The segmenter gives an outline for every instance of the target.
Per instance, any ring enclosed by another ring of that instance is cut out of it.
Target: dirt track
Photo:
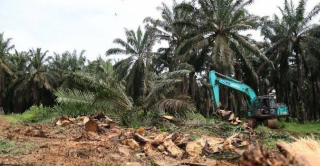
[[[31,145],[21,153],[16,154],[6,153],[0,153],[0,164],[27,165],[111,165],[128,165],[132,166],[153,165],[191,165],[187,163],[200,163],[203,165],[230,165],[232,164],[225,161],[218,161],[211,159],[198,157],[194,158],[186,157],[182,159],[178,159],[153,151],[145,151],[146,149],[131,150],[128,146],[122,144],[117,138],[121,131],[121,129],[116,127],[116,128],[105,130],[99,133],[87,132],[80,126],[76,124],[72,124],[66,127],[60,127],[53,124],[42,124],[26,125],[18,124],[10,125],[6,119],[0,116],[0,140],[9,140],[15,143],[16,146]]]

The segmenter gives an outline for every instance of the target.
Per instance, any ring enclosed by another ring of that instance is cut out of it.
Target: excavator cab
[[[275,100],[272,96],[258,96],[254,101],[253,103],[252,110],[250,114],[248,114],[248,116],[261,118],[263,117],[276,116],[277,110],[276,112],[277,106]]]
[[[277,128],[277,117],[286,116],[288,115],[288,107],[284,104],[280,103],[276,103],[274,96],[267,95],[269,96],[257,96],[254,100],[252,104],[251,110],[248,111],[248,117],[250,118],[249,122],[249,126],[253,127],[257,125],[260,121],[260,123],[265,122],[268,127],[271,128]]]
[[[267,95],[265,96],[260,96],[256,97],[253,103],[251,110],[248,111],[248,117],[251,117],[260,119],[264,119],[272,117],[287,116],[288,114],[288,110],[286,105],[281,103],[276,103],[274,96]]]

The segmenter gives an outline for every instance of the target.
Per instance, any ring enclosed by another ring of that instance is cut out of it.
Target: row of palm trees
[[[0,71],[1,81],[0,92],[1,96],[0,101],[0,106],[8,113],[12,112],[15,113],[21,113],[33,105],[38,105],[43,104],[47,106],[54,106],[56,97],[53,93],[56,89],[67,83],[72,73],[79,70],[83,70],[87,61],[83,51],[79,54],[75,51],[71,53],[67,52],[61,54],[54,54],[54,56],[48,56],[48,51],[44,51],[40,48],[20,52],[14,49],[14,45],[10,43],[11,39],[5,39],[3,32],[0,36],[0,47],[1,51],[0,56]]]
[[[0,37],[0,95],[0,106],[8,112],[20,112],[35,104],[56,105],[73,105],[87,109],[104,110],[108,112],[124,114],[134,110],[142,110],[146,116],[150,111],[166,112],[178,116],[184,116],[191,112],[197,111],[206,116],[211,116],[215,109],[212,104],[212,92],[207,80],[207,74],[211,69],[244,82],[253,88],[260,95],[268,94],[269,88],[274,87],[277,92],[277,101],[287,103],[293,117],[300,117],[302,121],[319,119],[320,113],[319,107],[320,91],[320,46],[320,27],[318,23],[310,24],[320,11],[320,4],[316,5],[310,12],[305,12],[306,0],[300,0],[296,8],[292,2],[284,1],[284,5],[280,10],[282,15],[271,18],[254,16],[246,8],[254,0],[199,0],[195,1],[178,3],[174,1],[171,7],[163,3],[157,9],[162,13],[160,20],[149,17],[145,18],[145,29],[138,27],[137,31],[125,29],[126,39],[116,38],[113,43],[119,44],[120,48],[111,48],[106,51],[106,56],[114,54],[124,54],[129,56],[113,64],[100,58],[91,62],[86,59],[82,51],[79,55],[76,51],[48,56],[48,52],[40,49],[32,49],[27,52],[19,52],[11,53],[14,48],[10,43],[10,39],[4,39],[2,33]],[[235,111],[238,116],[244,115],[242,110],[244,95],[226,88],[222,88],[220,96],[224,108]],[[256,41],[249,35],[244,35],[245,31],[259,29],[265,40],[261,42]],[[168,47],[159,48],[155,53],[153,48],[156,42],[167,43]]]
[[[115,39],[114,43],[120,44],[121,48],[115,48],[107,50],[106,55],[117,54],[127,54],[131,56],[115,64],[115,70],[121,78],[125,78],[127,85],[127,94],[135,99],[135,104],[140,105],[137,101],[141,97],[143,102],[149,92],[147,81],[151,78],[151,74],[177,71],[180,65],[185,64],[189,65],[187,77],[183,84],[188,84],[186,95],[191,97],[198,110],[204,115],[210,115],[214,109],[210,101],[211,96],[210,87],[206,82],[204,73],[214,70],[226,75],[230,75],[254,88],[261,95],[268,94],[268,90],[272,87],[276,89],[279,102],[288,103],[292,117],[301,117],[301,122],[305,119],[318,119],[320,114],[319,101],[320,94],[319,79],[320,70],[319,61],[320,27],[318,23],[312,24],[313,19],[320,12],[320,4],[316,5],[310,12],[306,11],[306,0],[300,0],[296,7],[291,1],[284,0],[284,6],[280,8],[281,16],[275,15],[271,18],[254,16],[245,7],[253,3],[252,0],[200,0],[196,1],[177,3],[173,1],[172,8],[163,3],[158,9],[162,15],[161,19],[154,19],[149,17],[144,20],[146,24],[144,37],[139,26],[136,33],[131,30],[126,30],[127,40]],[[237,92],[232,92],[228,89],[223,89],[221,94],[224,107],[236,111],[240,116],[244,96]],[[248,35],[242,35],[247,30],[256,30],[259,29],[264,37],[264,42],[257,42]],[[151,52],[155,41],[166,42],[170,45],[164,48],[160,48],[157,52]]]

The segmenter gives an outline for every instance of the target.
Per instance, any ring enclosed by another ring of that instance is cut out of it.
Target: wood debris
[[[133,139],[127,139],[123,141],[123,144],[128,146],[132,149],[139,149],[140,147],[140,145]]]
[[[71,124],[71,121],[68,117],[64,116],[62,117],[60,117],[56,119],[55,125],[62,126],[63,127],[68,125]]]
[[[320,161],[320,141],[318,141],[311,139],[307,138],[305,139],[299,139],[292,143],[286,143],[281,141],[277,143],[277,146],[280,152],[286,156],[288,158],[293,157],[298,161],[301,163],[305,163],[303,164],[313,166],[319,165]]]
[[[187,143],[186,147],[186,151],[189,155],[193,157],[197,157],[201,155],[202,154],[202,150],[204,147],[206,143],[206,139],[202,139],[204,138],[201,139]]]
[[[106,116],[100,111],[94,116],[93,115],[93,119],[96,119],[102,122],[104,122],[106,120]]]
[[[99,132],[99,128],[97,122],[92,118],[88,117],[84,119],[85,129],[85,131],[90,132],[88,131],[93,132]]]
[[[139,127],[139,129],[137,131],[138,134],[142,136],[145,134],[145,130],[144,127]]]
[[[150,140],[143,137],[137,133],[133,133],[132,135],[134,140],[140,143],[143,143],[150,142]]]
[[[232,111],[220,110],[218,110],[217,113],[218,116],[224,120],[229,122],[230,124],[234,125],[238,125],[242,123],[242,121],[238,118],[240,117],[236,117]]]
[[[170,138],[166,138],[164,141],[163,145],[164,145],[170,154],[174,157],[180,158],[182,157],[184,153],[183,150],[182,150],[177,146],[174,144]]]
[[[156,136],[152,142],[153,145],[158,146],[158,145],[163,143],[165,138],[167,137],[168,133],[166,132],[164,132],[162,133],[157,136]]]
[[[165,115],[161,117],[164,117],[162,118],[172,121],[176,120],[175,119],[173,116]]]
[[[130,155],[130,150],[141,150],[143,155],[144,154],[149,157],[154,156],[154,161],[158,165],[169,165],[174,163],[169,161],[163,162],[163,160],[157,159],[160,156],[165,157],[162,159],[171,159],[178,165],[209,165],[204,163],[204,160],[186,160],[186,157],[193,157],[197,158],[211,155],[226,151],[235,151],[239,147],[248,145],[248,142],[244,141],[238,134],[225,139],[206,136],[202,136],[198,139],[192,140],[190,135],[179,132],[172,133],[170,134],[166,132],[160,132],[156,127],[140,127],[137,129],[132,128],[122,129],[116,125],[116,123],[100,112],[96,115],[91,117],[89,116],[85,116],[76,118],[71,121],[68,117],[61,118],[56,121],[56,125],[63,126],[72,124],[83,126],[83,130],[90,133],[84,134],[80,134],[73,140],[79,140],[85,138],[92,140],[100,140],[104,139],[116,143],[120,143],[118,146],[118,150],[121,155],[126,156]],[[234,119],[234,123],[242,123],[239,119],[231,115],[229,120]],[[164,116],[163,118],[169,121],[176,121],[172,116]],[[104,138],[103,135],[107,131],[108,135]],[[182,159],[184,160],[177,161],[177,159]],[[241,154],[244,152],[238,150]],[[215,159],[210,162],[215,162]],[[209,161],[211,160],[207,159],[205,160]]]
[[[258,146],[250,145],[247,150],[243,153],[243,157],[240,161],[240,164],[244,166],[253,166],[257,165],[266,166],[294,166],[305,165],[305,164],[298,162],[295,158],[291,157],[286,157],[280,154],[281,155],[272,156],[270,151],[268,150],[267,150],[261,146],[257,145]]]

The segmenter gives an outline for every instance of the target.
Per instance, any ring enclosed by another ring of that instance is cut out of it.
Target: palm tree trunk
[[[294,88],[291,98],[292,98],[292,108],[293,112],[292,113],[292,117],[295,118],[296,117],[296,113],[297,109],[296,111],[297,107],[297,88]]]
[[[310,82],[312,83],[312,106],[313,118],[311,119],[316,120],[317,120],[317,116],[316,103],[316,97],[315,86],[315,82],[314,81]]]
[[[318,79],[320,78],[316,79],[316,85],[315,86],[316,90],[317,94],[316,92],[317,96],[316,94],[317,98],[315,102],[318,103],[320,103],[320,86],[319,88],[320,84],[320,81]],[[318,110],[318,116],[319,116],[317,120],[320,118],[320,111],[319,104],[316,104],[316,110]]]
[[[2,107],[2,95],[4,91],[4,76],[5,78],[4,74],[5,74],[4,70],[1,69],[0,72],[1,72],[0,75],[1,76],[0,81],[0,107]]]
[[[207,98],[205,107],[206,109],[206,113],[207,117],[210,117],[210,111],[212,104],[210,91],[207,91],[207,95],[206,98]]]
[[[33,103],[34,105],[38,105],[39,103],[39,96],[37,87],[36,83],[33,83],[32,87],[33,99]]]
[[[194,72],[190,72],[189,75],[189,93],[192,99],[195,100],[195,92],[194,94],[195,88],[194,89],[195,85],[195,72],[193,71]]]
[[[296,55],[296,59],[297,69],[297,73],[298,83],[297,88],[298,86],[298,101],[299,103],[302,99],[302,88],[303,84],[302,73],[301,66],[300,66],[301,64],[299,56],[300,55],[300,51],[296,50],[295,49]]]

